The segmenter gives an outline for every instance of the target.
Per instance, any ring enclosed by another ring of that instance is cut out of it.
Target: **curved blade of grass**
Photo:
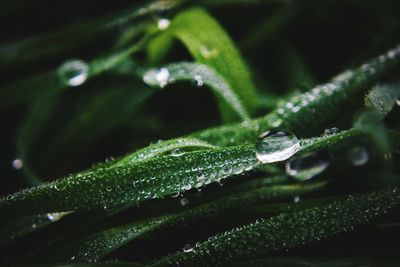
[[[146,16],[156,12],[160,12],[171,9],[179,5],[183,1],[152,1],[138,7],[135,7],[128,11],[118,12],[115,14],[102,18],[97,18],[90,21],[82,22],[57,30],[57,31],[6,44],[0,45],[0,63],[5,65],[14,64],[27,63],[40,59],[45,59],[75,48],[90,40],[97,35],[109,31],[140,17]],[[27,54],[25,51],[31,51]],[[55,43],[58,45],[50,45]]]
[[[215,216],[227,211],[244,209],[273,200],[303,194],[320,189],[327,183],[324,182],[318,182],[307,184],[279,185],[256,189],[251,191],[222,198],[182,212],[177,214],[169,215],[143,221],[131,223],[102,231],[81,240],[75,241],[68,245],[64,243],[60,248],[53,251],[49,254],[54,255],[54,261],[67,261],[71,259],[79,261],[90,261],[88,262],[98,261],[125,244],[146,234],[176,225],[184,224],[186,225],[195,220],[201,218],[209,218]]]
[[[397,46],[384,54],[372,60],[353,70],[347,70],[333,78],[330,82],[316,86],[311,90],[300,95],[293,97],[279,106],[276,110],[265,116],[249,121],[217,127],[201,131],[190,135],[191,137],[198,138],[212,144],[224,146],[241,144],[247,142],[253,142],[261,132],[277,127],[284,128],[295,131],[295,133],[319,127],[321,123],[326,122],[336,115],[344,104],[355,100],[351,97],[366,90],[381,77],[389,72],[399,64],[400,60],[400,46]]]
[[[70,87],[63,81],[58,72],[58,68],[50,71],[44,72],[8,85],[0,90],[0,107],[6,107],[30,101],[38,96],[50,91],[54,93],[62,91]],[[144,36],[139,42],[122,51],[115,52],[109,55],[95,59],[88,63],[88,74],[86,81],[111,69],[122,63],[132,55],[143,48],[145,44],[151,37],[154,33],[150,33]]]
[[[170,64],[158,69],[150,69],[143,74],[143,79],[148,85],[162,87],[167,83],[184,80],[194,81],[199,86],[208,85],[214,92],[225,104],[230,110],[243,120],[249,119],[249,113],[245,106],[245,103],[241,100],[237,94],[224,78],[205,65],[201,64],[186,62],[182,62],[178,63]],[[159,76],[160,71],[167,71],[169,75],[166,81],[160,81]]]
[[[107,168],[100,167],[87,171],[50,183],[46,183],[34,188],[23,190],[0,200],[0,211],[16,213],[34,213],[92,209],[117,207],[129,204],[136,204],[152,198],[158,198],[179,192],[183,192],[195,187],[203,186],[213,182],[217,182],[230,176],[252,170],[262,164],[256,158],[254,144],[200,151],[189,152],[179,156],[165,156],[128,164],[111,166]],[[327,146],[361,134],[358,130],[348,130],[334,135],[301,141],[301,151],[305,152]]]
[[[396,104],[396,101],[399,101],[400,97],[400,84],[385,84],[376,86],[366,95],[365,100],[365,105],[370,108],[375,109],[382,118],[389,113],[393,108]]]
[[[185,45],[194,58],[200,63],[204,64],[213,69],[225,79],[241,101],[243,105],[250,114],[253,114],[258,105],[258,100],[254,84],[252,82],[250,73],[240,54],[230,38],[217,22],[204,10],[200,8],[192,8],[178,14],[172,21],[168,31]],[[231,113],[229,113],[230,108],[222,104],[221,110],[224,120],[231,121],[237,118]]]
[[[215,266],[222,266],[234,261],[241,260],[251,257],[255,257],[270,252],[294,247],[323,239],[336,234],[350,230],[359,225],[367,222],[385,214],[395,208],[400,207],[400,195],[397,188],[355,196],[351,195],[328,205],[312,208],[296,212],[282,214],[265,221],[264,220],[232,230],[225,234],[216,237],[212,240],[201,243],[197,246],[189,253],[181,252],[169,257],[165,258],[151,266],[201,266],[205,263]]]

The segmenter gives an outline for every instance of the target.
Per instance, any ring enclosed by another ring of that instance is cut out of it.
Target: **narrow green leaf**
[[[324,181],[315,183],[307,184],[279,185],[266,187],[222,198],[182,212],[177,214],[163,216],[158,218],[146,220],[112,228],[90,236],[81,240],[76,241],[71,244],[65,244],[59,249],[50,253],[58,260],[67,261],[72,259],[79,261],[98,261],[125,244],[142,236],[151,232],[175,225],[185,224],[186,225],[199,218],[209,218],[217,215],[221,215],[224,212],[229,211],[245,209],[261,203],[265,203],[274,199],[279,199],[296,195],[301,195],[319,189],[325,185]]]
[[[202,151],[187,152],[182,155],[158,157],[143,161],[119,165],[115,164],[105,168],[99,167],[50,183],[46,183],[34,188],[23,190],[0,200],[0,210],[4,212],[21,213],[34,213],[91,209],[108,208],[143,202],[152,198],[157,198],[203,186],[253,169],[261,165],[260,161],[256,158],[254,144],[223,148],[219,148]],[[301,151],[305,152],[337,143],[360,134],[360,131],[350,130],[333,135],[301,141]]]
[[[163,87],[168,83],[184,80],[187,80],[195,82],[197,86],[208,85],[221,100],[239,117],[243,120],[249,119],[248,111],[244,105],[245,103],[239,98],[237,94],[224,78],[205,65],[186,62],[179,62],[181,63],[170,64],[158,69],[150,69],[144,73],[143,78],[146,83],[153,86]]]
[[[349,196],[325,206],[317,207],[295,212],[282,214],[267,220],[263,220],[232,230],[225,234],[216,237],[212,240],[201,243],[188,253],[181,252],[161,260],[152,266],[202,266],[206,263],[213,266],[222,266],[238,260],[244,260],[250,257],[256,257],[266,253],[278,250],[291,248],[308,243],[317,241],[351,229],[385,214],[400,205],[400,195],[398,189],[393,189],[355,196]]]
[[[316,86],[311,90],[300,95],[293,97],[286,102],[282,103],[276,110],[263,117],[241,123],[231,124],[200,131],[191,135],[192,137],[201,139],[212,144],[224,146],[241,144],[247,142],[251,142],[256,139],[259,133],[275,127],[285,128],[297,132],[306,132],[320,126],[320,124],[328,121],[338,114],[341,108],[350,101],[355,101],[352,97],[361,92],[365,91],[383,75],[389,72],[400,63],[400,46],[397,46],[386,53],[372,60],[353,70],[349,70],[345,71],[333,78],[330,82]]]
[[[200,8],[192,8],[180,13],[172,20],[169,31],[184,44],[192,55],[198,62],[206,65],[212,68],[225,79],[241,101],[250,114],[253,114],[258,105],[256,91],[251,79],[250,73],[240,54],[227,34],[215,20],[204,10]],[[221,107],[224,120],[232,121],[236,117],[227,111],[231,110],[225,104]]]

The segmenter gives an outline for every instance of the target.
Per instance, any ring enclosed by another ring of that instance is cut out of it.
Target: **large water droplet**
[[[369,158],[369,154],[366,148],[361,146],[358,146],[353,148],[348,152],[348,156],[349,158],[355,166],[360,166],[364,165],[368,162]]]
[[[312,152],[300,158],[292,160],[286,163],[285,168],[288,175],[292,176],[298,180],[302,181],[307,180],[319,174],[325,170],[330,164],[330,157],[328,151],[318,151],[316,152]]]
[[[12,167],[17,170],[19,170],[23,168],[23,161],[21,159],[17,158],[18,159],[14,159],[12,162]]]
[[[163,18],[159,19],[157,22],[157,26],[159,30],[166,30],[168,28],[170,24],[170,20]]]
[[[256,155],[257,159],[263,163],[269,163],[281,161],[285,160],[289,158],[295,154],[300,148],[300,143],[297,137],[292,133],[280,130],[271,130],[261,134],[258,141],[256,143]]]
[[[169,70],[166,68],[162,68],[158,70],[150,70],[146,72],[143,78],[143,81],[148,84],[152,86],[158,86],[162,88],[166,86],[168,84],[170,75]]]
[[[78,86],[84,83],[87,79],[89,72],[89,67],[87,63],[81,60],[69,60],[64,63],[59,67],[57,72],[59,76],[59,77],[64,84],[68,86]]]

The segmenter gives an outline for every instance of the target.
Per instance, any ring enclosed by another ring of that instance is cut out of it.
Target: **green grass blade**
[[[198,62],[206,65],[213,69],[219,74],[224,77],[250,114],[254,114],[254,112],[258,106],[257,97],[254,84],[252,82],[250,73],[240,54],[230,38],[217,22],[204,10],[200,8],[193,8],[180,13],[172,20],[169,31],[184,44],[192,55]],[[227,112],[224,104],[222,110],[224,119],[230,121],[237,118],[232,114]]]
[[[222,76],[221,76],[211,69],[207,67],[207,65],[185,62],[170,64],[158,69],[150,69],[143,74],[143,78],[146,83],[152,86],[164,87],[168,83],[184,80],[194,81],[199,88],[204,84],[209,86],[219,98],[223,101],[225,106],[229,107],[230,111],[243,120],[249,119],[249,113],[245,106],[245,104],[238,95]],[[165,77],[161,77],[161,72],[165,72]]]
[[[397,46],[386,53],[376,58],[369,61],[358,68],[346,71],[333,78],[330,82],[316,86],[311,90],[300,95],[294,97],[283,103],[275,110],[269,114],[263,117],[241,123],[231,124],[200,131],[191,135],[192,137],[201,139],[212,144],[224,146],[227,145],[235,145],[247,142],[251,142],[256,139],[259,133],[275,127],[285,128],[297,132],[306,132],[319,127],[321,123],[327,122],[339,113],[341,107],[350,101],[354,102],[353,96],[366,91],[369,87],[399,64],[400,60],[400,46]]]
[[[24,190],[0,200],[0,211],[16,213],[34,213],[64,211],[83,209],[93,209],[117,207],[122,205],[139,203],[154,198],[158,198],[179,192],[184,192],[192,188],[204,186],[212,182],[217,182],[228,177],[249,171],[261,165],[256,157],[254,144],[231,147],[213,149],[202,151],[187,152],[181,155],[158,157],[143,161],[119,165],[115,164],[105,168],[99,167],[50,183],[46,183],[34,188]],[[300,153],[319,149],[342,141],[360,134],[357,130],[348,130],[329,136],[302,140]]]
[[[217,237],[210,241],[206,241],[197,246],[190,252],[181,252],[169,257],[163,259],[152,266],[202,266],[206,263],[215,266],[221,266],[237,260],[241,260],[251,257],[255,257],[270,252],[278,250],[291,248],[323,239],[336,234],[350,230],[359,225],[374,219],[387,213],[400,205],[400,195],[398,189],[392,189],[356,196],[349,196],[325,206],[317,207],[291,213],[285,213],[264,221],[258,222],[232,230],[227,233]]]
[[[200,218],[204,219],[223,214],[223,212],[244,210],[258,204],[265,203],[269,201],[303,194],[320,189],[325,185],[325,182],[315,182],[317,183],[304,184],[282,185],[271,186],[253,190],[248,192],[233,195],[207,203],[180,213],[128,224],[120,226],[97,233],[81,240],[76,241],[69,245],[64,245],[59,249],[50,253],[58,260],[67,261],[71,259],[78,261],[87,261],[91,262],[100,260],[123,245],[151,232],[158,231],[174,225],[188,224]]]

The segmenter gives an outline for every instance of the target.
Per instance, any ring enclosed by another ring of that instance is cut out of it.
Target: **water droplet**
[[[19,170],[23,168],[23,161],[21,159],[17,158],[18,159],[14,159],[12,162],[12,167],[17,170]]]
[[[146,72],[143,78],[143,81],[148,84],[152,86],[158,86],[162,88],[166,86],[168,84],[169,80],[170,74],[167,68],[162,68],[158,70],[150,70]]]
[[[59,220],[69,212],[53,212],[55,213],[50,213],[46,214],[46,215],[49,220],[55,222],[53,221],[57,221]]]
[[[195,81],[197,86],[199,87],[203,86],[204,83],[202,77],[199,75],[195,75],[194,78]]]
[[[81,60],[68,60],[59,67],[57,72],[59,77],[64,84],[70,86],[78,86],[84,83],[87,79],[89,72],[89,67],[87,63]]]
[[[184,246],[183,251],[186,253],[192,252],[193,251],[193,247],[190,245],[188,244]]]
[[[349,158],[355,166],[360,166],[364,165],[368,162],[369,158],[369,154],[366,148],[361,146],[358,146],[353,148],[348,152],[348,156]]]
[[[290,161],[285,164],[286,173],[291,176],[292,176],[296,179],[301,181],[309,179],[319,174],[325,170],[330,164],[330,157],[328,151],[318,151],[316,152],[312,152],[300,158],[296,159]]]
[[[295,202],[293,203],[299,203],[301,199],[300,200],[300,196],[295,196],[293,201]]]
[[[177,198],[180,194],[180,192],[178,192],[176,193],[171,195],[172,198]]]
[[[159,19],[157,22],[157,26],[159,30],[166,30],[168,28],[170,24],[170,20],[163,18]]]
[[[340,129],[336,127],[332,127],[332,128],[325,129],[324,134],[325,135],[330,135],[338,133],[340,130]]]
[[[256,150],[256,155],[257,159],[263,163],[269,163],[281,161],[285,160],[289,158],[295,154],[300,148],[300,143],[297,137],[292,133],[280,130],[271,130],[261,134],[255,146]]]
[[[202,173],[199,173],[196,178],[198,182],[200,182],[204,181],[205,177],[206,176]]]
[[[189,204],[189,200],[187,198],[184,198],[180,199],[180,204],[183,206],[185,206]]]
[[[396,101],[396,105],[399,106],[400,106],[400,99],[397,99]]]
[[[171,152],[171,156],[177,157],[183,155],[184,153],[181,149],[177,148],[175,150],[174,148]]]

